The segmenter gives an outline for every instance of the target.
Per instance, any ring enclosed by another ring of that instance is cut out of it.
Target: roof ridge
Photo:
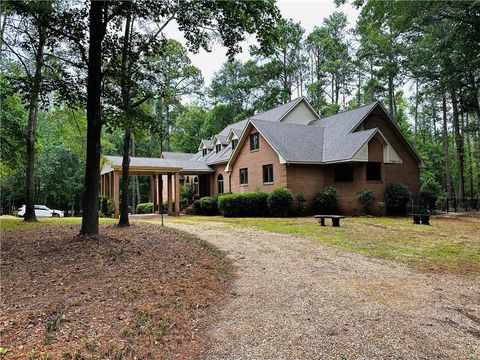
[[[370,106],[381,102],[378,100],[375,101],[368,104],[362,105],[358,107],[352,109],[346,110],[341,111],[337,113],[324,117],[322,117],[319,119],[316,120],[324,120],[329,118],[335,116],[348,112],[358,110],[364,107]]]
[[[278,108],[286,105],[297,101],[298,102],[304,98],[304,96],[299,96],[301,97],[298,97],[285,103],[278,105],[269,109],[252,115],[248,118],[246,119],[249,119],[254,118],[254,117],[265,113],[276,109]]]

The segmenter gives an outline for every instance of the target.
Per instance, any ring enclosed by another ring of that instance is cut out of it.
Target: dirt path
[[[226,251],[237,267],[237,276],[233,288],[233,297],[219,309],[208,332],[212,340],[212,346],[204,358],[213,359],[412,359],[450,358],[455,359],[480,359],[480,279],[423,273],[402,264],[334,250],[304,238],[263,232],[255,229],[237,228],[221,223],[208,222],[191,225],[175,223],[167,225],[193,233]]]

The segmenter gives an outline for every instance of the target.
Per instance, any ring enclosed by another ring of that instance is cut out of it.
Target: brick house
[[[381,103],[377,102],[321,119],[305,98],[301,97],[271,110],[254,115],[247,119],[228,126],[213,138],[202,140],[196,154],[162,153],[162,160],[180,169],[181,183],[193,183],[199,197],[227,192],[238,193],[259,190],[268,192],[278,187],[287,187],[295,194],[303,194],[306,198],[308,207],[316,193],[330,184],[337,189],[341,213],[349,214],[361,214],[361,207],[357,199],[357,191],[364,189],[374,190],[377,204],[384,201],[385,186],[389,183],[400,182],[406,185],[415,197],[419,192],[419,177],[422,160],[384,108]],[[169,193],[163,189],[163,198],[169,198]],[[163,175],[163,181],[168,181],[171,175]]]

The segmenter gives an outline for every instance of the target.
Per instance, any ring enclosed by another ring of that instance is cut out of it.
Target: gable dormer
[[[227,137],[227,141],[231,146],[232,150],[234,150],[238,144],[239,139],[239,135],[241,135],[241,131],[231,129]]]
[[[306,125],[312,121],[319,119],[320,117],[306,99],[302,97],[300,101],[280,120],[280,122],[300,124]]]
[[[212,145],[212,141],[207,139],[203,139],[205,140],[202,140],[198,149],[198,151],[202,151],[202,157],[206,156],[213,148]]]

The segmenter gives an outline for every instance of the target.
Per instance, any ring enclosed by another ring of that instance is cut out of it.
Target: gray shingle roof
[[[211,148],[212,146],[212,140],[208,139],[203,139],[201,143],[207,148]]]
[[[248,121],[247,119],[240,121],[229,125],[224,128],[218,135],[228,136],[229,133],[231,129],[241,132],[244,128]]]
[[[267,111],[253,115],[251,118],[252,119],[271,121],[279,121],[293,108],[303,99],[303,96],[293,100],[289,102],[279,106]]]
[[[211,165],[217,163],[227,162],[229,159],[232,152],[231,146],[229,145],[224,147],[217,153],[213,152],[213,154],[205,160],[206,165]]]
[[[324,163],[351,160],[378,129],[354,131],[365,117],[377,106],[381,106],[378,101],[352,110],[342,112],[322,119],[311,121],[308,125],[279,122],[282,118],[304,99],[299,98],[274,109],[255,115],[249,120],[245,120],[229,125],[216,135],[224,145],[231,130],[240,137],[249,121],[286,162],[309,163]],[[185,175],[191,172],[213,172],[211,165],[228,162],[232,155],[231,145],[227,145],[218,152],[211,151],[204,157],[201,150],[194,154],[166,152],[162,154],[163,158],[147,158],[135,157],[131,158],[131,166],[165,168],[175,171],[181,170]],[[121,167],[122,157],[118,156],[107,156],[107,162],[101,172],[111,171],[112,166]],[[201,140],[203,144],[209,149],[213,148],[212,140]]]
[[[186,153],[168,152],[162,152],[162,158],[166,159],[179,160],[187,160],[191,159],[196,155],[191,153]]]
[[[177,169],[178,165],[173,161],[161,158],[132,157],[130,159],[130,167],[151,167],[173,169]],[[122,167],[123,156],[105,156],[106,160],[105,164],[111,167],[111,168],[116,167]]]
[[[323,149],[324,129],[321,127],[313,127],[304,125],[258,120],[252,120],[252,123],[262,135],[279,154],[284,159],[288,162],[322,162],[323,156]]]
[[[134,157],[130,157],[130,167],[153,168],[161,168],[167,171],[177,171],[184,172],[188,171],[207,172],[212,172],[213,170],[203,162],[185,159],[172,159],[156,158]],[[106,160],[104,167],[102,169],[102,174],[111,171],[115,168],[121,167],[123,158],[120,156],[105,156]]]

